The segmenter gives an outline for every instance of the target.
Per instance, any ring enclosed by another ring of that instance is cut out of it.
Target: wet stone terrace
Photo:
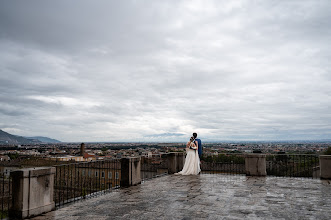
[[[259,177],[247,177],[243,175],[236,176],[217,174],[202,174],[195,176],[184,176],[170,175],[157,178],[147,181],[140,185],[127,188],[118,189],[108,194],[75,203],[35,218],[33,220],[48,219],[127,219],[331,219],[331,182],[326,180],[299,178]]]

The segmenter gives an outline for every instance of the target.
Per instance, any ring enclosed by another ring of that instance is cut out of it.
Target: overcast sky
[[[44,0],[1,0],[0,8],[0,129],[13,134],[24,136],[45,136],[65,141],[187,141],[192,133],[197,132],[202,141],[221,140],[273,140],[320,139],[331,138],[331,0],[294,0],[286,1],[264,0],[214,0],[189,1],[169,0],[71,1],[65,0],[48,1]]]

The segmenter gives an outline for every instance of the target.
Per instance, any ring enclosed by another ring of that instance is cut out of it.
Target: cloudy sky
[[[0,129],[10,133],[25,136],[45,136],[65,141],[186,141],[194,130],[204,141],[219,140],[264,140],[331,139],[331,2],[327,0],[296,0],[286,1],[264,0],[203,0],[199,1],[161,0],[86,1],[1,0],[0,8]]]

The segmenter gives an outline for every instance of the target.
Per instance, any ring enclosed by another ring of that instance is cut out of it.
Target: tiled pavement
[[[331,186],[330,181],[315,179],[264,177],[258,177],[235,176],[216,174],[202,174],[195,176],[185,176],[169,175],[147,181],[140,185],[116,190],[108,194],[74,203],[52,212],[33,218],[34,220],[55,219],[66,219],[70,220],[79,219],[181,219],[302,219],[331,219]]]

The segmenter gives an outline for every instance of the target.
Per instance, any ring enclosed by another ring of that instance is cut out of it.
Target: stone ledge
[[[11,173],[11,174],[13,177],[26,178],[33,177],[44,176],[54,174],[56,173],[56,168],[54,167],[39,167],[35,168],[27,168],[16,170],[16,171]]]
[[[319,155],[320,159],[327,160],[331,160],[331,155],[320,155],[320,157]]]

